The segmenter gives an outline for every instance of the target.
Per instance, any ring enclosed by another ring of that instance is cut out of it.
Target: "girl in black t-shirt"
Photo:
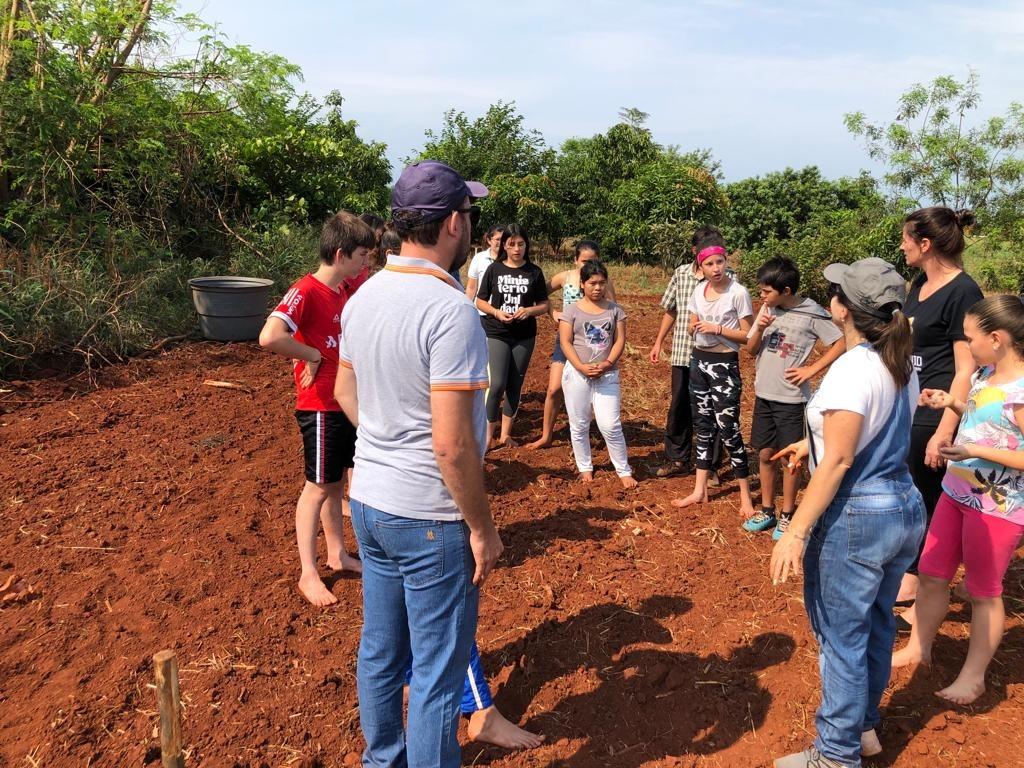
[[[529,260],[529,236],[519,224],[511,224],[503,232],[497,260],[487,269],[480,281],[476,302],[478,308],[485,313],[481,319],[488,341],[488,365],[490,382],[486,398],[488,425],[488,449],[512,443],[510,433],[519,404],[522,386],[533,351],[537,332],[537,317],[546,313],[549,307],[545,278],[541,269]],[[500,414],[500,436],[496,441],[494,437]]]
[[[975,367],[963,329],[964,314],[984,296],[975,281],[963,271],[964,227],[972,225],[975,217],[969,210],[955,211],[945,207],[935,206],[916,211],[905,219],[901,247],[908,265],[922,272],[912,281],[904,311],[911,318],[913,333],[913,361],[922,389],[941,389],[965,401]],[[960,420],[951,409],[942,412],[918,407],[912,425],[909,461],[912,476],[924,499],[929,521],[940,496],[945,463],[939,449],[952,444]],[[905,603],[915,598],[917,589],[917,563],[916,559],[902,582],[898,600]],[[912,609],[902,615],[905,622],[913,622]]]

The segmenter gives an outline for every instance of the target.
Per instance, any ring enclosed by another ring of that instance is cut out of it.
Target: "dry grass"
[[[659,266],[605,262],[612,282],[618,294],[643,295],[662,295],[672,273]],[[548,278],[560,272],[573,268],[575,264],[571,260],[538,259],[536,263],[541,267]]]

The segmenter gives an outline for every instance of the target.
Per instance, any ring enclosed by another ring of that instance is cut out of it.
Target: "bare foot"
[[[551,446],[553,443],[553,438],[550,436],[542,436],[541,438],[526,445],[525,447],[530,450],[534,450]]]
[[[317,573],[301,576],[298,582],[299,589],[309,602],[315,606],[322,607],[334,604],[338,602],[337,598],[329,591]]]
[[[985,692],[984,679],[964,678],[961,674],[950,686],[937,692],[937,696],[959,705],[969,705]]]
[[[626,476],[620,476],[620,481],[622,485],[625,489],[631,489],[637,487],[638,483],[631,475]]]
[[[580,481],[584,483],[589,483],[593,482],[593,472],[580,472]]]
[[[744,521],[749,519],[755,515],[756,513],[752,505],[741,505],[739,508],[739,514]]]
[[[468,736],[474,741],[487,743],[509,749],[531,749],[539,747],[544,742],[544,736],[529,732],[517,726],[508,720],[493,706],[474,712],[470,717],[468,727]]]
[[[493,439],[488,445],[487,451],[491,451],[504,447],[517,447],[517,442],[510,437],[502,438]]]
[[[348,571],[359,574],[362,574],[362,564],[359,559],[351,556],[343,551],[339,560],[334,560],[328,559],[327,565],[334,571]]]
[[[930,656],[926,659],[917,647],[908,644],[907,646],[892,654],[892,667],[895,668],[920,664],[930,665],[931,661]]]
[[[696,490],[688,496],[671,500],[672,505],[679,508],[685,508],[695,504],[706,503],[708,500],[706,492],[700,492]]]

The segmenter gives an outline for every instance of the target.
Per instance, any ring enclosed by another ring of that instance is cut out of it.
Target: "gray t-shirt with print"
[[[626,317],[624,310],[616,303],[610,301],[608,308],[597,314],[593,314],[583,311],[577,302],[562,310],[561,322],[571,324],[573,347],[583,364],[594,364],[607,360],[616,339],[617,323],[624,321]]]
[[[755,394],[763,399],[787,403],[802,403],[808,400],[810,391],[808,383],[799,388],[788,382],[784,377],[785,369],[804,366],[819,339],[827,346],[831,346],[844,335],[823,308],[811,299],[805,297],[799,304],[787,310],[781,307],[770,308],[763,303],[747,338],[754,335],[758,326],[758,320],[766,313],[774,314],[776,318],[772,324],[765,329],[757,355],[755,385]]]

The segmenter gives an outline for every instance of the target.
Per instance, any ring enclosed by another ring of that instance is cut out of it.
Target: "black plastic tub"
[[[244,341],[257,339],[267,314],[267,307],[273,282],[267,279],[235,276],[211,276],[194,278],[188,281],[195,307],[199,316],[201,334],[207,339],[219,341]]]

